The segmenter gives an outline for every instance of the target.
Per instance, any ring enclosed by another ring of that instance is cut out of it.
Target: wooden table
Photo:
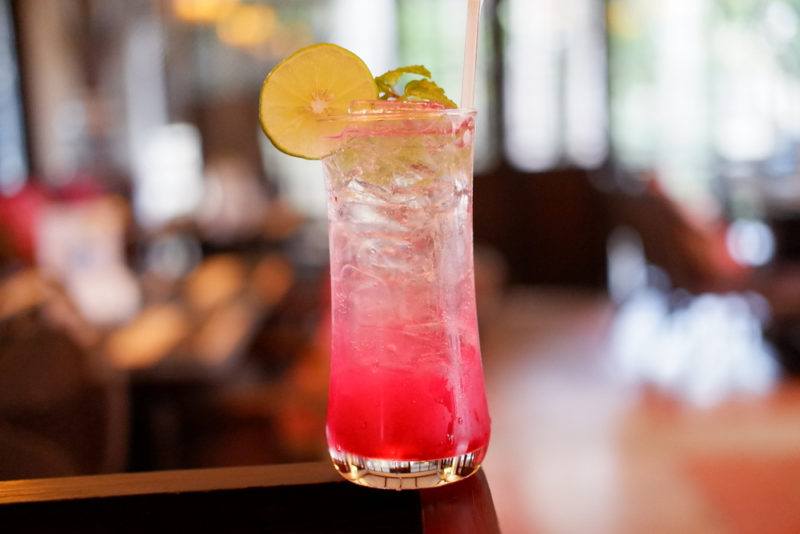
[[[397,492],[366,489],[346,482],[326,463],[316,463],[76,477],[0,482],[0,530],[5,534],[16,532],[87,532],[100,533],[151,532],[324,533],[478,534],[499,532],[487,481],[482,471],[459,484],[426,490]]]

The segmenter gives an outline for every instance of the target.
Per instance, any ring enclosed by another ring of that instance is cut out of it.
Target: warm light
[[[636,35],[637,31],[637,27],[634,19],[631,15],[628,4],[620,0],[612,0],[607,5],[606,13],[607,25],[610,34],[616,37],[629,38]]]
[[[238,0],[172,0],[173,11],[177,18],[186,22],[201,24],[211,24],[221,19],[231,11],[238,4]]]
[[[268,6],[256,5],[238,5],[217,23],[217,35],[221,41],[228,45],[246,48],[261,45],[267,42],[275,30],[277,19],[274,9]]]

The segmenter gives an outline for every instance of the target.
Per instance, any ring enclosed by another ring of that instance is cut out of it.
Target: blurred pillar
[[[130,165],[135,181],[143,174],[146,163],[141,157],[152,133],[168,123],[167,95],[164,68],[164,39],[163,28],[155,12],[136,13],[136,20],[129,24],[124,48],[124,83],[129,153],[132,158]]]
[[[27,174],[27,160],[23,125],[22,121],[17,62],[17,55],[10,1],[0,0],[0,195],[13,193],[24,184]]]
[[[75,103],[81,101],[84,92],[78,48],[75,27],[80,18],[80,4],[76,2],[65,2],[61,0],[16,1],[15,6],[18,15],[21,68],[26,92],[24,96],[30,133],[32,162],[33,171],[44,176],[56,176],[74,168],[77,156],[74,144],[64,138],[73,134],[76,126]]]

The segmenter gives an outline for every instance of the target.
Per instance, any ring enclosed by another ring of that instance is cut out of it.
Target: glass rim
[[[386,111],[387,110],[370,110],[360,111],[356,113],[347,113],[331,115],[318,119],[322,122],[369,122],[392,121],[417,120],[429,120],[438,118],[453,117],[473,117],[477,115],[477,110],[473,108],[445,108],[443,109],[410,109]]]

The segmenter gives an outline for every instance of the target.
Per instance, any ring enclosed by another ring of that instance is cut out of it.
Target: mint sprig
[[[385,100],[393,99],[403,101],[425,101],[436,102],[450,108],[457,108],[456,104],[446,96],[445,91],[432,80],[430,71],[422,65],[410,65],[391,70],[375,78],[379,91],[379,98]],[[407,81],[402,93],[395,88],[402,77],[407,74],[420,76],[424,79],[418,79]]]
[[[415,74],[430,79],[431,75],[430,71],[425,67],[421,65],[412,65],[391,70],[375,78],[375,81],[381,94],[380,97],[385,100],[391,98],[401,98],[401,94],[395,91],[394,87],[399,81],[404,74]]]
[[[423,79],[421,80],[412,80],[405,86],[403,100],[417,100],[438,102],[449,108],[456,108],[457,106],[454,102],[447,97],[444,90],[434,82],[430,80]]]

